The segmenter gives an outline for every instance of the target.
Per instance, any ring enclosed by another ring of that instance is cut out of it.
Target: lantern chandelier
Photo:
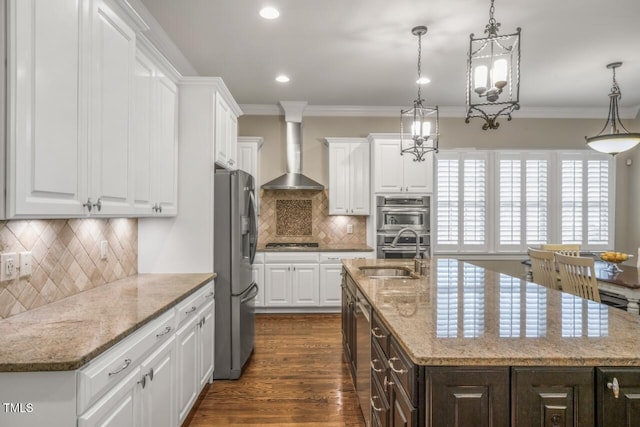
[[[521,28],[517,28],[515,33],[507,35],[498,35],[500,24],[494,18],[494,0],[491,1],[489,22],[486,26],[484,32],[487,36],[483,38],[474,38],[474,34],[470,33],[470,43],[468,57],[466,98],[467,114],[464,122],[469,123],[471,118],[478,117],[484,119],[483,130],[499,128],[498,116],[506,116],[508,120],[512,120],[511,113],[519,108],[520,40]]]
[[[591,137],[585,137],[586,142],[589,147],[597,151],[614,155],[628,150],[636,146],[640,141],[640,133],[630,133],[623,125],[619,117],[618,101],[621,97],[621,92],[616,79],[615,69],[622,65],[622,62],[614,62],[605,66],[613,71],[613,84],[609,96],[610,100],[608,116],[606,123],[598,135]],[[609,129],[608,133],[604,133]]]
[[[432,151],[438,153],[438,139],[439,135],[438,130],[438,107],[425,107],[423,104],[424,100],[421,96],[421,85],[429,82],[428,79],[423,79],[421,75],[421,37],[427,33],[427,26],[417,26],[412,29],[412,34],[418,37],[418,78],[417,82],[418,86],[418,90],[417,99],[413,101],[413,107],[405,110],[401,110],[401,142],[400,147],[402,156],[406,153],[414,155],[415,157],[414,161],[424,161],[426,154]]]

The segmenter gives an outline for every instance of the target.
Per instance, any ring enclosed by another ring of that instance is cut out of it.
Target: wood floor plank
[[[256,315],[256,336],[254,352],[241,378],[233,381],[216,380],[208,389],[182,427],[210,427],[225,426],[264,427],[361,427],[365,424],[347,366],[343,359],[340,314],[310,314],[306,315]]]

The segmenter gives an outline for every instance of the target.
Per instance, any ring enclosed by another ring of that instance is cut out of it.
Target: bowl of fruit
[[[623,271],[617,265],[626,261],[634,255],[619,252],[611,251],[606,251],[599,254],[600,259],[608,263],[606,270],[615,273]]]

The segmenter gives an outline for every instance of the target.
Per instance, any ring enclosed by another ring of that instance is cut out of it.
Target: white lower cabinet
[[[258,293],[255,299],[255,307],[263,307],[265,300],[265,283],[264,260],[264,254],[258,253],[260,254],[256,254],[252,268],[252,279],[258,286]]]
[[[341,302],[342,259],[355,258],[375,258],[375,252],[344,252],[338,253],[328,252],[324,253],[312,252],[270,252],[264,254],[264,264],[253,265],[254,280],[262,274],[260,270],[264,269],[264,303],[261,307],[261,311],[302,311],[306,310],[321,311],[332,311],[340,306]]]
[[[171,427],[177,425],[176,410],[176,405],[167,402],[175,402],[176,366],[176,355],[175,336],[171,336],[171,338],[141,364],[141,378],[142,396],[140,400],[142,405],[140,427]]]
[[[188,414],[205,384],[211,382],[214,366],[214,301],[206,295],[213,295],[209,293],[190,300],[178,306],[178,317],[183,316],[183,321],[176,335],[177,353],[177,393],[178,423],[180,426]]]
[[[140,391],[139,385],[140,373],[140,368],[135,368],[128,376],[112,389],[100,400],[82,415],[78,418],[78,427],[135,427],[139,425],[138,420],[138,411]]]

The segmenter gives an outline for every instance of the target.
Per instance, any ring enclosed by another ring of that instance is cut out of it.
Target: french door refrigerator
[[[236,379],[240,377],[244,366],[252,352],[254,344],[255,298],[258,293],[258,285],[252,280],[252,265],[255,255],[257,240],[257,213],[256,209],[254,180],[251,175],[243,171],[229,171],[220,169],[215,172],[214,180],[214,270],[217,275],[215,282],[215,360],[214,379]]]

